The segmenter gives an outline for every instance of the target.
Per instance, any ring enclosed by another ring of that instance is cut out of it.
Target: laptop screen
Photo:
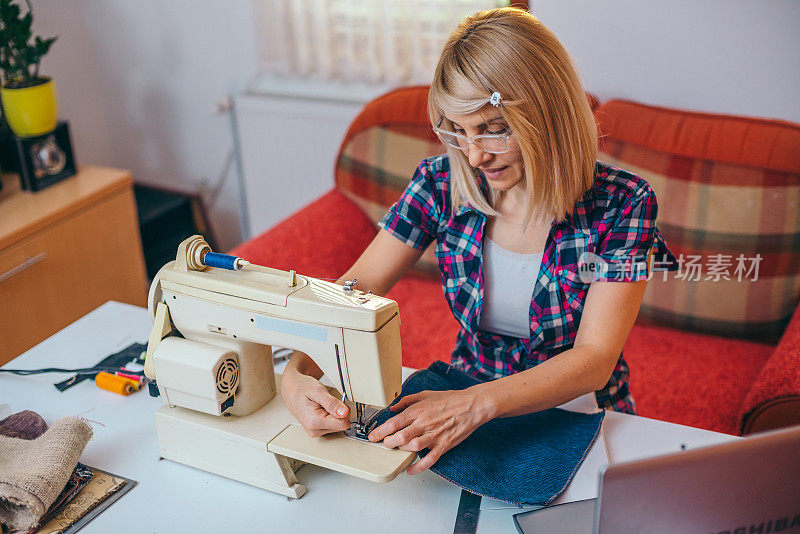
[[[598,500],[581,501],[515,515],[515,524],[521,533],[558,532],[608,534],[623,532],[723,534],[769,534],[786,531],[800,533],[800,426],[757,435],[718,445],[608,466],[601,474]]]

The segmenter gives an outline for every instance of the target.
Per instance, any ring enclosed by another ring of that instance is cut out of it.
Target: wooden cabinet
[[[18,177],[9,175],[3,177],[3,188],[0,192],[0,366],[108,300],[146,305],[147,284],[131,176],[126,170],[90,166],[81,168],[77,175],[36,193],[20,190]]]

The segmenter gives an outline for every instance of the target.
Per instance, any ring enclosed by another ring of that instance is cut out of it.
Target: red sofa
[[[631,387],[640,415],[731,434],[739,434],[800,423],[800,314],[797,310],[798,283],[782,303],[767,322],[762,315],[753,323],[707,319],[710,312],[697,305],[684,314],[669,298],[694,286],[673,287],[652,282],[636,324],[623,350],[631,370]],[[237,247],[232,252],[256,263],[317,277],[336,278],[349,268],[377,232],[375,222],[401,193],[421,158],[443,152],[429,128],[426,112],[427,87],[399,88],[369,103],[353,122],[341,146],[333,189],[263,234]],[[699,168],[707,168],[711,161],[720,161],[723,178],[732,175],[725,165],[758,167],[785,186],[791,194],[800,184],[800,126],[784,122],[692,113],[618,101],[601,104],[590,97],[602,133],[601,156],[618,162],[633,161],[637,171],[647,177],[648,162],[656,161],[655,169],[669,159],[703,158]],[[437,359],[448,361],[459,328],[447,305],[429,250],[416,271],[407,274],[387,296],[399,302],[404,365],[420,368]],[[661,229],[676,254],[696,250],[681,237],[690,234],[667,208],[672,236]],[[754,338],[748,328],[766,325],[773,329],[756,341],[733,338],[739,330]],[[798,267],[798,239],[791,250],[782,254],[784,271]],[[686,198],[673,198],[655,188],[661,208],[686,202]],[[677,176],[683,182],[671,185],[663,173],[652,176],[667,190],[690,183],[693,178]],[[786,272],[766,274],[762,285],[745,286],[751,291],[781,279],[785,284]],[[734,143],[741,145],[732,160],[720,147]],[[710,325],[724,336],[691,331]],[[770,160],[765,162],[752,152],[768,153]],[[719,299],[738,288],[727,285]],[[685,168],[668,163],[665,168]],[[759,308],[747,305],[748,313]],[[786,332],[775,331],[776,324]],[[707,284],[714,292],[720,288]]]

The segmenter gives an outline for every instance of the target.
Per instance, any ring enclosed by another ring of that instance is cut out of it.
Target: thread
[[[204,258],[204,264],[209,267],[221,268],[231,270],[236,270],[236,263],[238,259],[236,256],[218,253],[208,252]]]
[[[126,396],[138,390],[141,386],[139,383],[129,379],[121,377],[105,372],[100,372],[95,376],[95,381],[98,387],[112,392]]]
[[[130,374],[126,372],[122,371],[118,371],[114,373],[117,376],[131,380],[140,383],[144,381],[144,377],[140,375]]]

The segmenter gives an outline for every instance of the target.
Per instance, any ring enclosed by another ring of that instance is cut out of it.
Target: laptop
[[[627,532],[721,534],[800,532],[800,426],[759,434],[722,444],[606,466],[599,475],[598,498],[553,506],[515,515],[514,520],[520,534],[556,533],[615,534]]]

